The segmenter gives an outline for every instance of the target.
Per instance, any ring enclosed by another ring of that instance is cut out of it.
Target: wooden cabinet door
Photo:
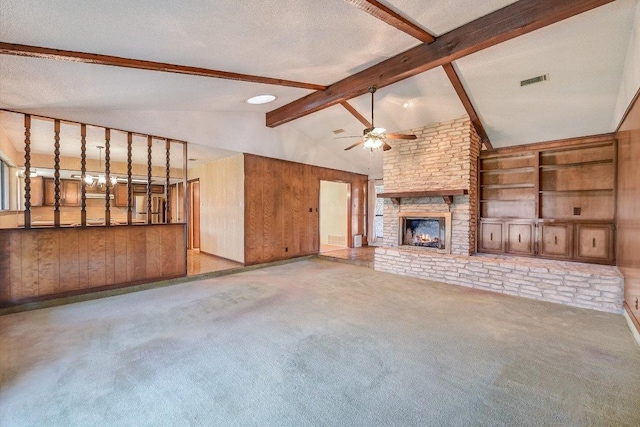
[[[128,195],[127,188],[127,184],[117,184],[114,188],[114,205],[117,207],[127,207]]]
[[[154,194],[164,194],[164,186],[162,185],[153,184],[151,187],[151,192]]]
[[[81,197],[80,192],[80,182],[73,180],[60,180],[60,206],[79,206]],[[52,179],[44,179],[44,205],[49,206],[53,206],[55,202],[55,181]]]
[[[591,262],[612,263],[614,258],[613,253],[614,249],[613,234],[613,225],[609,224],[576,224],[576,250],[575,259],[582,261]]]
[[[54,205],[55,191],[54,180],[52,179],[44,179],[44,205],[48,206],[52,206]]]
[[[80,206],[80,201],[81,197],[80,190],[80,182],[73,180],[61,180],[61,206]]]
[[[573,225],[568,223],[556,224],[543,223],[539,225],[539,255],[545,257],[551,258],[568,259],[572,258],[573,248]]]
[[[534,255],[534,223],[514,223],[510,222],[506,224],[507,233],[506,252],[510,253],[528,255]]]
[[[503,224],[500,222],[491,222],[481,221],[480,226],[479,251],[484,252],[491,252],[498,253],[503,252],[503,240],[502,236]]]
[[[30,183],[31,193],[30,198],[32,208],[33,207],[43,206],[44,202],[44,182],[42,176],[38,176],[36,177],[32,177]]]

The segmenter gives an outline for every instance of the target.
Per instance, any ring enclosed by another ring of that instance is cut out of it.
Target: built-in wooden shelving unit
[[[520,149],[494,150],[482,154],[479,167],[479,203],[478,252],[503,253],[609,264],[614,262],[616,143],[611,134],[586,139],[535,145]]]

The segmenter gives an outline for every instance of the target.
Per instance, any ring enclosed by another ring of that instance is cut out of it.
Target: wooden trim
[[[622,125],[628,116],[633,107],[636,102],[640,97],[640,87],[639,87],[624,113],[614,132],[615,133],[619,132],[620,129]]]
[[[636,329],[638,333],[639,335],[640,333],[640,319],[636,318],[633,312],[626,301],[623,301],[623,306]]]
[[[423,191],[402,192],[384,193],[380,193],[376,196],[379,198],[390,198],[394,204],[399,205],[402,198],[436,197],[441,196],[446,204],[450,206],[453,204],[453,197],[456,196],[469,194],[468,189],[456,189],[452,190],[445,190]]]
[[[442,65],[442,66],[455,90],[466,111],[470,118],[472,124],[480,137],[482,142],[487,150],[493,149],[492,145],[481,121],[463,85],[458,73],[452,63],[448,63]]]
[[[357,119],[367,128],[371,128],[372,124],[361,114],[350,104],[346,101],[342,102],[341,101],[341,105],[348,111]]]
[[[54,124],[54,227],[60,227],[60,182],[60,121],[55,119]]]
[[[521,0],[462,26],[439,37],[431,44],[424,43],[328,86],[326,90],[314,92],[304,97],[271,111],[266,114],[266,126],[275,127],[366,93],[371,86],[384,87],[471,54],[571,17],[611,2],[613,0],[566,0],[561,2],[554,0]]]
[[[98,295],[105,292],[121,289],[130,288],[142,285],[168,281],[180,278],[186,277],[186,274],[175,274],[152,279],[141,279],[128,282],[102,286],[98,287],[80,289],[53,294],[12,300],[9,302],[0,302],[0,309],[4,309],[28,304],[32,304],[64,298],[76,297],[82,295],[90,295],[94,294]],[[114,295],[107,295],[105,296],[99,296],[96,298],[102,298]],[[140,291],[137,289],[129,292],[135,292]],[[67,303],[73,303],[78,301],[74,300]]]
[[[584,146],[589,144],[606,143],[612,142],[615,138],[614,133],[607,133],[605,134],[595,135],[547,141],[521,145],[499,148],[482,152],[480,157],[484,159],[501,156],[508,154],[518,155],[527,151],[536,150],[549,150],[557,148],[564,148],[576,145]]]
[[[110,178],[110,129],[106,127],[105,132],[105,196],[105,226],[111,226],[110,197],[110,185],[111,187]]]
[[[166,182],[164,192],[165,190],[165,223],[171,223],[171,204],[170,181],[170,149],[171,143],[169,139],[167,139],[165,148],[166,150]]]
[[[147,139],[147,190],[146,194],[147,198],[147,225],[152,223],[152,168],[152,151],[153,139],[149,136]]]
[[[266,77],[188,66],[165,63],[106,55],[49,48],[43,47],[0,42],[0,54],[14,55],[18,56],[93,64],[103,65],[163,72],[240,81],[315,90],[325,90],[326,86],[289,80]]]
[[[435,41],[435,37],[401,15],[375,0],[345,0],[346,2],[384,22],[409,35],[425,43],[431,43]]]
[[[613,201],[614,199],[613,208],[614,238],[616,235],[616,225],[618,206],[618,142],[616,138],[613,142],[613,157],[612,161],[613,165]],[[614,245],[614,255],[617,248]]]
[[[62,123],[76,125],[83,125],[101,128],[106,128],[105,126],[88,123],[79,122],[65,119],[57,118],[35,114],[27,113],[22,111],[0,108],[0,111],[3,111],[16,114],[20,114],[40,119],[52,121],[58,120]],[[134,135],[144,137],[150,136],[155,139],[166,139],[166,137],[159,136],[146,134],[142,133],[129,131],[121,129],[110,127],[111,130],[126,133],[130,132]],[[171,141],[184,144],[187,144],[187,141],[180,140],[171,138]]]
[[[376,196],[379,198],[413,198],[426,197],[447,196],[468,195],[468,189],[455,189],[453,190],[444,190],[422,191],[402,192],[398,192],[380,193]]]
[[[25,197],[24,207],[25,205],[24,214],[24,229],[31,229],[31,177],[30,179],[31,171],[30,155],[31,147],[31,116],[27,114],[24,114],[25,140],[24,156],[25,162],[24,161],[25,169],[24,189]]]
[[[86,203],[86,183],[85,179],[86,175],[86,125],[81,123],[81,185],[81,226],[85,228],[87,220]]]
[[[133,220],[133,196],[132,173],[132,155],[133,135],[130,131],[127,134],[127,224],[132,226]]]
[[[540,179],[540,163],[541,151],[535,151],[534,166],[534,175],[535,183],[534,181],[535,189],[535,206],[536,218],[540,220],[541,216],[542,207],[541,202]]]

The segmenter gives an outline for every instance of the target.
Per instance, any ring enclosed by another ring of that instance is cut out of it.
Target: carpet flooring
[[[640,426],[640,352],[622,316],[586,310],[376,272],[362,267],[313,259],[236,274],[68,305],[0,316],[0,426],[15,426],[418,426]]]

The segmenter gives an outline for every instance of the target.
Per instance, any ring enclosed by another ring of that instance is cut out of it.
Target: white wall
[[[199,178],[200,182],[200,249],[204,252],[236,261],[244,263],[244,156],[240,154],[209,163],[196,168],[189,173],[189,179]]]
[[[345,183],[326,181],[320,181],[320,240],[321,244],[330,244],[342,246],[347,246],[347,225],[348,195],[349,185]],[[334,240],[335,237],[342,237],[340,244]],[[336,236],[330,239],[330,236]]]
[[[632,99],[640,88],[640,1],[636,7],[633,28],[628,47],[626,60],[613,119],[612,128],[616,129],[622,119],[623,115],[631,103]]]

